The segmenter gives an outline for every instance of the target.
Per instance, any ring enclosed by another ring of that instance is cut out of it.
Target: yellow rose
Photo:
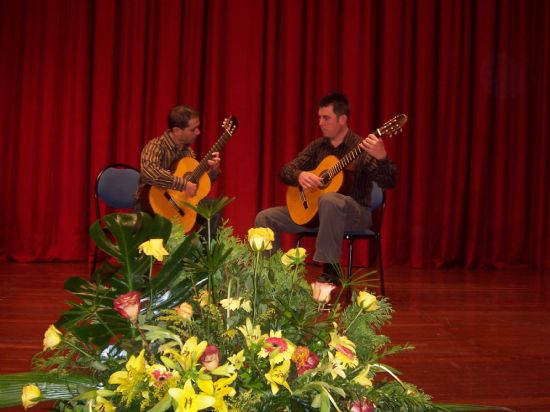
[[[139,251],[149,256],[154,256],[157,261],[163,261],[164,256],[170,255],[165,249],[163,245],[163,239],[151,239],[143,243],[138,247]]]
[[[46,331],[44,335],[43,344],[43,350],[52,349],[54,348],[61,342],[62,338],[62,334],[54,325],[50,325]]]
[[[177,309],[176,307],[176,311],[181,318],[186,319],[190,319],[193,315],[193,310],[192,306],[188,303],[184,302]]]
[[[22,404],[25,410],[36,405],[39,401],[35,399],[41,398],[41,392],[38,386],[31,384],[23,386],[21,400],[22,400]]]
[[[306,255],[306,251],[304,248],[298,247],[300,248],[295,248],[289,249],[286,253],[282,255],[281,260],[281,261],[285,266],[289,266],[293,264],[298,264],[302,263],[305,259]]]
[[[377,300],[375,296],[365,291],[360,291],[358,295],[356,300],[357,304],[368,311],[374,311],[378,309],[379,307]]]
[[[209,297],[209,292],[205,289],[204,289],[200,291],[198,296],[194,297],[194,300],[198,302],[201,308],[207,306],[209,303],[210,298]]]
[[[269,228],[260,227],[258,228],[252,228],[248,230],[248,240],[251,247],[254,251],[272,250],[272,243],[274,240],[274,235],[273,231]]]

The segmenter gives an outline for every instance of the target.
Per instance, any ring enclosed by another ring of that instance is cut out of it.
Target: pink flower
[[[160,383],[168,379],[172,378],[173,374],[170,372],[157,369],[152,371],[152,375],[156,382]]]
[[[374,410],[374,406],[371,402],[370,404],[367,398],[363,398],[363,400],[362,401],[356,400],[351,404],[350,412],[373,412]]]
[[[349,348],[343,345],[339,344],[337,344],[335,348],[337,351],[341,353],[348,358],[353,360],[355,357],[355,352],[353,351]]]
[[[296,363],[298,375],[302,375],[304,373],[308,370],[315,368],[319,363],[319,357],[315,353],[310,351],[307,347],[299,346],[301,347],[297,347],[293,355],[292,360]]]
[[[203,353],[200,358],[200,363],[204,366],[206,370],[211,371],[215,370],[219,365],[220,358],[219,349],[214,345],[207,345]]]
[[[269,337],[264,341],[272,346],[265,347],[265,351],[269,353],[278,347],[280,353],[284,353],[287,350],[288,346],[286,342],[283,338],[273,337]]]
[[[315,301],[320,302],[328,303],[330,301],[331,293],[336,287],[334,284],[321,282],[315,281],[317,282],[311,283],[312,291],[312,296]]]
[[[121,295],[114,300],[113,305],[114,310],[120,313],[124,317],[132,321],[135,321],[139,315],[141,294],[136,291],[132,291]]]

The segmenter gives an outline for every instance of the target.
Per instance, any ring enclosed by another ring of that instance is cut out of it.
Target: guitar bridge
[[[179,207],[179,206],[170,195],[166,190],[164,193],[164,196],[174,208],[178,214],[182,217],[186,216],[184,210]]]
[[[306,196],[305,195],[304,191],[302,187],[300,187],[300,198],[302,202],[303,207],[307,210],[309,207]]]

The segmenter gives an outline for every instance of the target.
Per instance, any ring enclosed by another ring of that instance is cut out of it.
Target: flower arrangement
[[[64,287],[75,297],[55,325],[49,326],[44,335],[44,350],[35,356],[33,372],[0,376],[0,408],[21,404],[27,409],[43,401],[55,401],[55,409],[63,411],[221,411],[330,411],[460,410],[458,406],[437,405],[417,387],[398,378],[398,372],[384,362],[382,358],[410,347],[391,346],[388,338],[378,333],[381,326],[390,320],[392,309],[386,298],[379,299],[365,289],[355,293],[349,305],[329,304],[335,286],[318,282],[309,285],[304,278],[306,251],[302,248],[265,255],[272,247],[273,233],[267,228],[251,228],[245,241],[234,237],[229,227],[219,228],[217,235],[194,233],[184,235],[165,218],[143,214],[111,214],[93,225],[90,232],[97,245],[112,257],[96,273],[92,282],[81,278],[68,279]],[[207,219],[229,201],[222,198],[212,210],[199,210]]]

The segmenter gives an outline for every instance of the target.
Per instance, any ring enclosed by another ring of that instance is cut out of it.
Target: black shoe
[[[341,283],[339,274],[335,266],[331,264],[327,263],[326,262],[323,266],[323,271],[322,273],[317,279],[319,282],[330,283],[338,285],[342,284]]]
[[[328,283],[336,285],[340,285],[341,284],[340,279],[336,277],[332,277],[325,274],[322,274],[317,277],[316,281],[322,283]]]

